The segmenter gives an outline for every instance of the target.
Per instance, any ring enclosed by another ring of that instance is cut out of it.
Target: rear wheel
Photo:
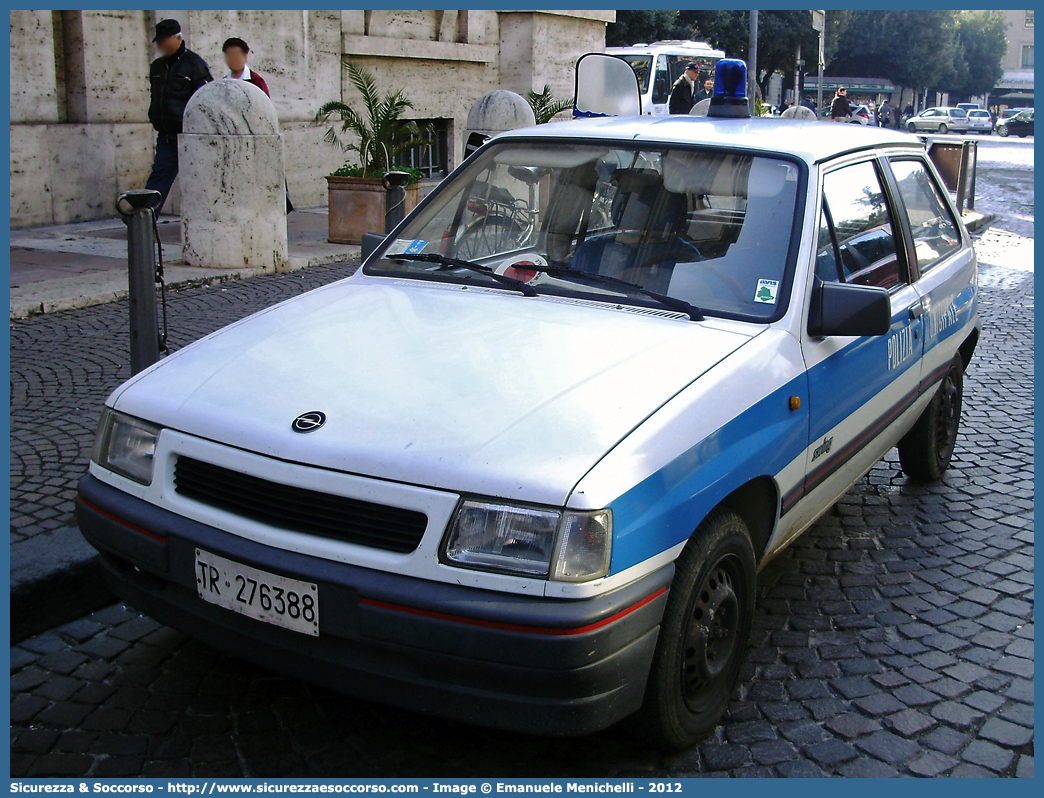
[[[948,127],[945,123],[939,124],[938,131],[940,134],[944,134],[948,132],[949,128]]]
[[[676,571],[664,615],[643,703],[638,719],[648,739],[659,747],[674,749],[686,748],[711,733],[723,714],[741,667],[753,618],[756,563],[749,533],[742,519],[730,510],[716,509],[702,522],[676,562]]]
[[[1010,132],[1007,126],[1002,125],[997,128],[998,134],[1002,137],[1009,137]]]
[[[935,481],[942,477],[951,461],[959,426],[963,395],[963,361],[958,354],[951,363],[950,368],[932,400],[914,426],[900,441],[898,445],[900,463],[903,470],[911,479],[922,482]]]

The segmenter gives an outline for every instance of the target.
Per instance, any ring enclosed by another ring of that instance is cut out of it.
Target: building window
[[[1022,69],[1034,69],[1034,45],[1023,45],[1022,50]]]
[[[433,119],[431,120],[415,120],[421,130],[421,136],[431,142],[427,145],[415,147],[399,155],[396,160],[398,166],[411,166],[421,170],[427,178],[448,174],[449,130],[450,119]]]
[[[1025,13],[1025,27],[1034,27],[1034,10],[1026,10]]]

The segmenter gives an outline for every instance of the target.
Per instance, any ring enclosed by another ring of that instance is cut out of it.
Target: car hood
[[[551,297],[528,298],[501,290],[359,276],[319,289],[245,319],[179,351],[125,385],[114,397],[118,410],[185,433],[287,461],[448,490],[557,505],[564,504],[575,484],[604,454],[672,396],[752,337],[760,328],[725,322],[694,322],[636,308],[630,310]],[[323,411],[326,425],[305,435],[291,431],[292,420],[308,411]]]

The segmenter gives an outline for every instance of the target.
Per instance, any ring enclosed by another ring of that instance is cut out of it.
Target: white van
[[[702,88],[702,81],[707,77],[713,76],[716,63],[726,57],[724,51],[714,49],[704,42],[677,40],[666,40],[647,44],[638,44],[626,47],[606,47],[606,53],[622,58],[629,63],[637,75],[641,94],[642,113],[648,115],[667,115],[671,88],[684,70],[686,63],[693,61],[699,65],[701,74],[698,90]]]

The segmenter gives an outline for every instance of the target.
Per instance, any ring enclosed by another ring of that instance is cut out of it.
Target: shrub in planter
[[[344,152],[353,154],[338,170],[328,176],[329,220],[328,241],[339,243],[359,243],[365,232],[383,232],[386,194],[380,177],[391,168],[410,172],[413,177],[407,190],[406,203],[407,212],[418,204],[420,170],[394,165],[395,159],[410,149],[429,145],[416,122],[402,118],[413,105],[402,90],[381,96],[371,73],[345,60],[344,67],[351,82],[361,95],[362,108],[361,112],[339,100],[326,103],[317,111],[314,123],[319,126],[328,125],[324,139]]]

